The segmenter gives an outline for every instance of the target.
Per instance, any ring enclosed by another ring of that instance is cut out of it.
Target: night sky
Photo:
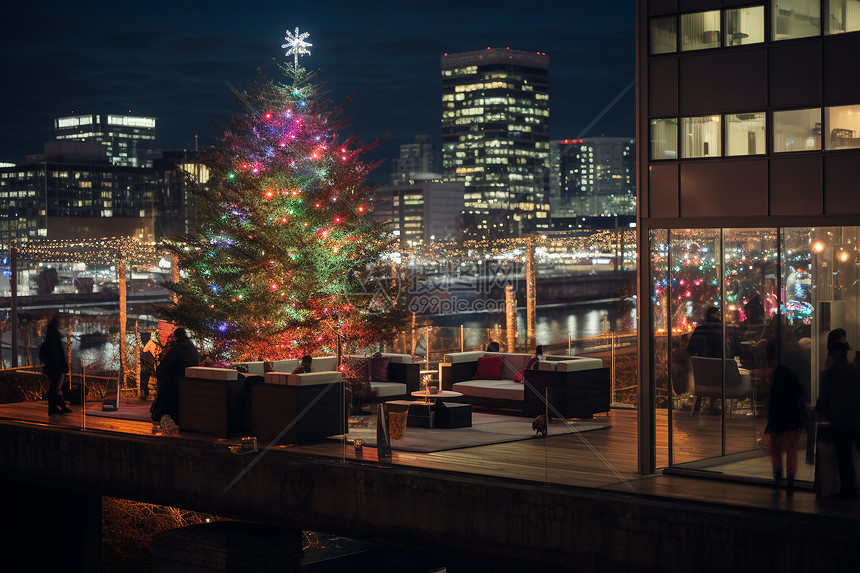
[[[162,149],[193,148],[196,133],[202,146],[212,143],[217,132],[210,121],[222,124],[239,110],[226,83],[242,88],[256,77],[257,66],[271,77],[279,77],[271,58],[286,60],[282,46],[286,29],[310,32],[311,54],[300,59],[305,68],[320,68],[331,98],[339,101],[351,93],[355,96],[347,109],[352,131],[366,141],[389,134],[373,157],[396,157],[398,144],[412,141],[415,134],[429,134],[439,144],[441,99],[440,58],[443,53],[498,47],[548,53],[550,60],[550,137],[634,136],[634,89],[630,89],[588,132],[582,132],[634,78],[634,1],[628,0],[483,1],[423,2],[377,0],[294,3],[286,2],[202,2],[12,1],[0,23],[0,161],[21,161],[26,154],[42,153],[44,142],[53,138],[53,118],[74,113],[129,113],[157,117],[157,142]],[[378,169],[375,179],[388,177],[390,162]]]

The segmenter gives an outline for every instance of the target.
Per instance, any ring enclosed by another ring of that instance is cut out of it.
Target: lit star
[[[286,30],[286,34],[285,38],[286,42],[282,46],[282,48],[289,48],[285,55],[287,56],[292,55],[294,56],[294,70],[298,72],[298,59],[300,55],[310,55],[310,51],[306,49],[314,44],[304,41],[309,35],[308,31],[300,34],[298,26],[293,34],[290,30]]]

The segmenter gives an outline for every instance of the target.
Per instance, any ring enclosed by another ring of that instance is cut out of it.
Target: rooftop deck
[[[474,475],[528,482],[632,493],[678,500],[702,501],[740,507],[786,511],[825,517],[847,518],[860,522],[860,503],[816,498],[811,489],[812,466],[804,466],[802,451],[799,463],[800,484],[793,497],[787,497],[784,491],[775,492],[766,478],[757,482],[755,475],[767,476],[770,472],[768,459],[762,455],[745,460],[742,474],[729,479],[713,480],[681,475],[660,474],[644,476],[636,472],[636,412],[631,409],[614,409],[595,419],[611,424],[611,428],[579,434],[557,435],[545,440],[534,439],[429,453],[395,452],[380,465]],[[694,430],[696,438],[675,447],[692,458],[704,457],[705,453],[720,449],[719,417],[704,415],[691,416],[676,412],[673,421],[677,435],[685,435],[677,430]],[[80,431],[84,420],[80,406],[72,405],[72,412],[63,416],[48,416],[44,401],[0,405],[0,419]],[[366,446],[358,452],[350,445],[332,440],[304,446],[273,446],[266,455],[277,456],[298,455],[379,464],[376,448]],[[153,436],[151,423],[122,418],[123,404],[115,417],[85,416],[86,432],[147,436],[154,440],[164,440],[163,436]],[[748,417],[736,416],[727,425],[727,450],[732,451],[748,450],[751,446]],[[239,438],[223,439],[194,432],[181,432],[176,441],[230,445],[239,443]],[[662,409],[658,417],[658,465],[666,465],[666,412]],[[87,412],[101,412],[101,402],[87,402]],[[716,465],[710,472],[716,477],[722,470]]]

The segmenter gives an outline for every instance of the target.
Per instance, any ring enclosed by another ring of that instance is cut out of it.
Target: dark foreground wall
[[[231,454],[225,445],[196,443],[177,438],[119,436],[0,422],[0,479],[61,485],[85,495],[105,495],[185,508],[260,523],[335,533],[358,539],[407,545],[500,562],[569,568],[596,573],[607,571],[855,571],[860,563],[860,521],[674,500],[582,488],[560,487],[414,469],[298,456],[281,450],[270,451],[253,464],[255,457]],[[14,516],[3,510],[4,529]]]

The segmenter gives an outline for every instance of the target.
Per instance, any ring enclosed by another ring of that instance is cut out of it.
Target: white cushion
[[[538,370],[547,371],[555,371],[555,366],[556,362],[541,360],[538,365]]]
[[[326,357],[313,357],[311,364],[311,368],[312,372],[316,372],[335,371],[337,368],[337,356],[328,356]]]
[[[264,382],[268,384],[273,384],[286,385],[288,373],[282,372],[268,372],[263,374],[264,378]]]
[[[325,385],[334,382],[339,382],[342,378],[342,373],[337,371],[326,371],[322,372],[314,372],[298,374],[287,374],[287,385],[294,386]]]
[[[502,383],[486,388],[484,392],[484,397],[489,398],[524,401],[524,386],[525,385],[508,381],[501,381]]]
[[[412,356],[408,354],[388,353],[382,353],[382,357],[386,357],[390,358],[390,362],[403,363],[412,363]]]
[[[444,362],[454,364],[452,363],[476,362],[478,358],[485,356],[485,351],[471,351],[467,352],[446,354],[444,357]]]
[[[210,375],[207,369],[203,367],[187,367],[185,371],[185,376],[189,378],[198,378],[209,379]]]
[[[371,388],[377,397],[384,397],[402,395],[406,394],[407,390],[406,384],[389,382],[371,382]]]
[[[513,382],[510,380],[466,380],[468,381],[457,382],[452,385],[452,390],[460,392],[466,396],[484,397],[488,388],[491,388],[500,385],[511,383]]]
[[[218,380],[224,381],[233,380],[237,380],[238,376],[238,372],[236,370],[229,368],[199,367],[190,367],[186,368],[185,375],[186,377]]]
[[[299,365],[300,361],[297,359],[284,359],[280,360],[269,361],[273,372],[282,372],[290,373]]]
[[[602,360],[597,358],[577,357],[569,357],[565,360],[551,361],[548,363],[553,365],[553,369],[558,372],[567,372],[591,369],[602,368],[603,364]]]

